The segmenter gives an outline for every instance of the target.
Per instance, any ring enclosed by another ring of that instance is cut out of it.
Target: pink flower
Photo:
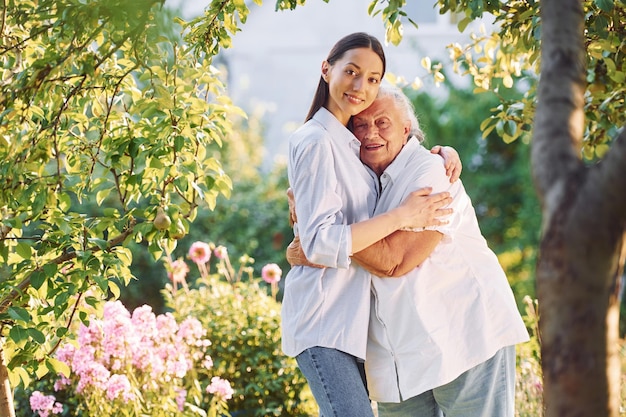
[[[188,253],[190,259],[197,264],[206,264],[210,260],[211,256],[211,248],[209,244],[199,241],[195,241],[191,246]]]
[[[206,388],[206,392],[209,393],[214,394],[222,400],[226,400],[231,399],[234,392],[231,386],[229,381],[218,377],[213,377],[211,380],[211,384]]]
[[[188,317],[180,324],[178,330],[177,337],[183,341],[188,345],[193,346],[201,346],[203,337],[206,335],[206,329],[202,325],[200,321],[193,317]]]
[[[221,260],[221,259],[225,259],[228,253],[227,250],[227,248],[221,245],[214,249],[214,253],[217,258]]]
[[[189,273],[189,267],[182,259],[178,259],[178,260],[171,262],[168,269],[168,277],[173,284],[175,285],[179,283],[184,283],[186,278],[187,273]]]
[[[183,411],[185,409],[184,408],[187,392],[188,391],[182,388],[178,388],[177,390],[176,388],[176,401],[179,411]]]
[[[120,397],[123,399],[124,403],[128,403],[128,401],[134,399],[134,395],[132,391],[131,385],[128,379],[125,375],[116,374],[111,376],[107,383],[106,391],[106,395],[107,399],[112,400]]]
[[[38,391],[34,391],[31,396],[29,400],[30,404],[32,410],[37,413],[42,417],[47,417],[51,415],[59,414],[64,410],[61,404],[55,401],[55,397],[51,395],[45,395]]]
[[[212,358],[208,355],[206,355],[202,363],[202,365],[205,369],[210,370],[213,366],[214,364]]]
[[[278,283],[281,278],[282,271],[278,265],[274,263],[265,265],[262,269],[262,279],[268,283],[272,284],[273,283]]]

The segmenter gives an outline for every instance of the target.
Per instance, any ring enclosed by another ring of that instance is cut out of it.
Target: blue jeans
[[[306,378],[320,410],[320,417],[374,417],[366,388],[362,363],[359,363],[356,357],[335,349],[319,347],[314,347],[306,350],[297,356],[296,360],[301,371]]]
[[[514,417],[515,387],[515,346],[507,346],[496,353],[494,357],[463,373],[454,381],[398,403],[378,403],[379,417]]]

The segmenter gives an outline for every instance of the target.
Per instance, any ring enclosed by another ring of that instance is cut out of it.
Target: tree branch
[[[43,266],[39,266],[29,273],[27,277],[17,284],[13,290],[5,297],[0,302],[0,314],[5,313],[15,299],[28,288],[31,282],[31,277],[33,273],[43,270]],[[113,238],[107,242],[107,250],[113,247],[120,245],[134,230],[136,223],[136,219],[131,219],[126,229],[119,235]],[[63,253],[46,264],[56,264],[58,265],[69,260],[76,258],[76,252],[65,252]],[[97,252],[102,250],[99,246],[93,246],[89,249],[93,252]]]
[[[597,166],[593,169],[589,179],[592,187],[599,188],[603,199],[606,203],[605,208],[611,212],[606,214],[612,218],[622,219],[622,230],[626,225],[626,192],[626,176],[624,176],[624,166],[626,166],[626,126],[623,127],[607,153]]]
[[[541,12],[543,17],[541,65],[541,76],[539,81],[531,155],[534,182],[543,205],[552,205],[549,198],[550,191],[557,190],[563,186],[563,179],[583,168],[580,152],[584,126],[584,94],[586,86],[585,73],[585,51],[577,46],[583,44],[584,23],[582,6],[578,0],[565,0],[543,2]],[[564,21],[573,23],[570,25],[561,25]]]

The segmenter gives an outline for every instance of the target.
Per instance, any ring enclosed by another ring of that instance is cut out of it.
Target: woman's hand
[[[298,236],[295,236],[294,238],[287,248],[286,253],[286,258],[288,262],[291,266],[306,266],[320,268],[324,268],[325,266],[317,264],[311,263],[306,257],[302,249],[300,241]]]
[[[293,190],[289,187],[287,191],[288,202],[289,208],[289,216],[290,214],[289,223],[292,228],[294,224],[297,223],[297,220],[295,208],[295,200]]]
[[[429,194],[433,191],[431,187],[424,187],[409,194],[409,195],[396,210],[400,210],[401,221],[402,223],[401,229],[405,230],[410,229],[422,229],[426,227],[444,225],[449,222],[443,218],[452,214],[452,208],[444,208],[451,203],[452,199],[448,192],[444,192],[436,194]]]
[[[459,179],[462,169],[462,164],[458,152],[454,148],[447,146],[436,145],[431,149],[431,153],[435,154],[439,154],[444,160],[444,166],[446,170],[446,175],[450,177],[450,182],[452,183]]]

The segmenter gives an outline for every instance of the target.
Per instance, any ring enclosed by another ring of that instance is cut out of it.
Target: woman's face
[[[346,126],[350,118],[368,107],[376,97],[383,74],[383,63],[379,56],[372,50],[368,48],[357,48],[348,51],[331,66],[326,60],[322,64],[322,76],[328,84],[330,96],[326,108],[339,120]]]
[[[406,118],[401,109],[390,96],[378,99],[364,111],[354,117],[352,127],[353,133],[361,143],[360,154],[361,161],[368,165],[379,177],[400,152],[407,141],[411,126],[410,120]]]

